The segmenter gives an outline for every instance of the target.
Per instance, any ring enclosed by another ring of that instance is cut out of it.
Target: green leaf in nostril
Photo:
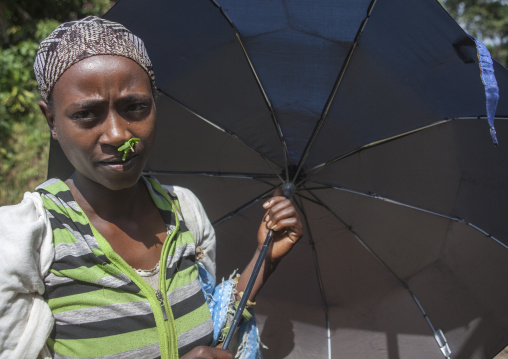
[[[122,157],[122,161],[125,161],[127,157],[127,156],[130,152],[134,152],[134,147],[133,147],[136,143],[140,141],[140,139],[138,138],[131,138],[118,148],[118,151],[124,151],[124,153]]]

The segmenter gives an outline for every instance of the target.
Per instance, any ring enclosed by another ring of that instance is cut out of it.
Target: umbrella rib
[[[465,117],[460,117],[450,118],[450,120],[484,120],[488,119],[487,116],[463,116]],[[496,116],[495,115],[494,120],[508,120],[508,116]]]
[[[339,88],[342,82],[353,55],[355,51],[362,33],[371,15],[373,9],[377,0],[372,0],[370,4],[365,18],[359,28],[340,71],[337,78],[331,93],[326,103],[320,118],[314,129],[309,141],[306,146],[301,158],[294,176],[295,181],[299,175],[312,147],[316,140],[327,117],[333,102],[337,94]]]
[[[224,172],[202,171],[165,171],[150,170],[146,171],[143,171],[143,174],[150,175],[189,175],[193,176],[214,177],[228,178],[247,179],[275,178],[279,177],[275,174],[246,173]]]
[[[384,201],[388,203],[404,207],[418,211],[450,220],[456,222],[462,223],[476,230],[499,244],[506,249],[508,249],[508,246],[488,232],[470,222],[468,222],[461,218],[448,215],[419,207],[378,195],[374,193],[367,193],[356,190],[334,185],[314,180],[312,181],[322,185],[328,186],[330,188],[345,192],[351,193],[362,196]]]
[[[283,150],[285,159],[285,171],[287,177],[288,175],[288,165],[290,162],[289,151],[279,122],[277,118],[273,107],[257,73],[248,54],[244,45],[238,32],[235,28],[237,38],[247,60],[261,92],[269,109],[273,123],[277,132],[280,141],[283,146]],[[286,179],[289,181],[289,178]]]
[[[372,250],[368,244],[364,242],[357,232],[356,232],[338,215],[330,208],[319,199],[312,191],[307,191],[312,195],[313,199],[306,196],[299,194],[299,196],[311,202],[321,206],[329,212],[347,228],[354,236],[382,265],[397,279],[404,289],[406,289],[413,300],[422,314],[433,333],[436,341],[438,342],[439,347],[441,347],[441,344],[437,337],[439,335],[445,336],[440,330],[436,331],[434,326],[431,321],[430,318],[420,302],[412,290],[407,283],[394,272],[383,260]],[[446,359],[449,357],[445,355]]]
[[[438,121],[428,125],[387,138],[370,143],[355,149],[347,153],[334,158],[329,160],[314,167],[310,169],[305,172],[307,178],[311,175],[328,166],[336,162],[353,155],[364,150],[384,144],[406,136],[437,126],[445,124],[456,119],[446,119],[444,120]]]
[[[324,203],[315,195],[313,191],[309,190],[308,191],[312,196],[313,198],[298,193],[299,196],[311,202],[321,206],[329,212],[347,228],[355,237],[374,257],[405,287],[407,287],[407,284],[382,260],[370,247],[366,242],[362,240],[358,233],[349,225],[337,214],[328,206]]]
[[[283,183],[285,182],[284,180],[278,172],[273,166],[272,162],[269,161],[265,158],[263,158],[267,164],[272,170],[274,174],[278,177],[282,184]],[[288,173],[287,169],[286,168],[286,173]]]
[[[290,158],[288,148],[280,125],[276,115],[274,109],[262,83],[258,75],[247,51],[242,40],[239,32],[237,28],[233,22],[219,4],[215,0],[211,0],[214,5],[218,7],[222,14],[233,28],[239,44],[240,45],[254,77],[262,94],[266,104],[269,110],[271,115],[272,121],[274,125],[280,141],[283,147],[284,156],[285,160],[285,170],[286,176],[289,176],[289,170],[288,166],[290,162]],[[289,181],[288,177],[285,181]]]
[[[484,120],[488,118],[485,116],[470,116],[468,117],[461,117],[449,118],[439,121],[433,123],[404,133],[381,140],[375,141],[358,148],[350,152],[334,158],[328,161],[318,165],[306,171],[305,173],[307,177],[313,174],[323,168],[345,158],[353,155],[366,149],[380,145],[403,137],[428,129],[437,126],[445,124],[452,121],[459,120]],[[508,120],[508,116],[497,116],[493,119],[498,120]]]
[[[276,186],[272,186],[272,188],[254,198],[243,205],[225,215],[212,223],[213,227],[214,226],[218,225],[231,218],[235,215],[245,210],[257,202],[261,199],[268,196],[273,190]]]
[[[202,172],[194,171],[196,172],[184,171],[159,171],[150,170],[146,171],[143,171],[143,175],[151,175],[155,176],[174,175],[195,176],[208,177],[227,178],[236,179],[242,179],[255,180],[273,187],[274,184],[265,180],[266,179],[277,179],[281,180],[277,174],[258,174],[236,173],[214,172]]]
[[[179,101],[174,98],[163,90],[159,88],[156,90],[171,100],[185,110],[211,126],[233,138],[235,140],[244,145],[250,149],[255,152],[260,156],[267,162],[271,162],[280,167],[284,167],[265,155],[249,145],[233,132],[229,131],[208,119],[194,111]]]
[[[325,319],[327,330],[328,352],[328,357],[331,358],[331,340],[330,331],[329,310],[326,295],[322,278],[321,269],[320,269],[317,251],[315,246],[315,242],[313,238],[310,224],[305,210],[303,204],[295,198],[295,203],[302,214],[305,224],[308,229],[309,233],[309,242],[311,246],[315,269],[316,273],[322,301],[325,313]]]

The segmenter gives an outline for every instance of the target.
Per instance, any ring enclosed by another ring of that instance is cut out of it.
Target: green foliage
[[[16,148],[12,145],[17,142],[12,138],[18,129],[24,128],[28,131],[38,123],[44,123],[44,119],[40,113],[37,103],[40,98],[37,89],[37,84],[34,78],[32,65],[38,46],[38,39],[47,36],[56,26],[56,21],[40,21],[36,26],[35,36],[34,40],[23,40],[4,48],[0,49],[0,144],[0,160],[1,166],[0,181],[4,182],[12,169],[16,166]],[[24,137],[34,137],[32,132],[18,134]],[[44,144],[39,143],[39,148],[45,149]],[[31,144],[35,143],[32,138]]]
[[[3,184],[0,187],[0,205],[14,204],[20,202],[25,191],[33,191],[36,186],[44,181],[46,177],[48,159],[49,155],[49,139],[50,135],[45,122],[41,120],[30,124],[23,122],[15,123],[12,127],[12,135],[6,143],[11,150],[0,162],[0,182]]]
[[[24,191],[31,190],[46,178],[49,147],[49,133],[45,120],[38,107],[40,98],[32,66],[39,43],[51,33],[60,23],[92,15],[101,16],[115,2],[108,0],[0,0],[0,181],[2,185],[0,191],[0,205],[19,202]]]
[[[2,32],[2,39],[0,45],[12,44],[29,39],[33,40],[35,25],[41,21],[52,20],[58,25],[60,23],[85,17],[89,15],[95,15],[99,16],[109,9],[114,1],[106,0],[39,0],[35,1],[31,0],[0,0],[0,28]]]
[[[479,39],[487,45],[493,57],[506,67],[508,67],[508,50],[507,46],[508,40],[508,1],[504,0],[440,0],[441,3],[450,14],[464,29],[468,33],[474,37]]]
[[[134,145],[141,140],[138,138],[131,138],[118,148],[118,151],[123,151],[122,161],[126,161],[126,159],[127,157],[130,152],[134,152]]]

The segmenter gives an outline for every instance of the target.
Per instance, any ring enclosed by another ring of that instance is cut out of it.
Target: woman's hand
[[[273,264],[277,264],[291,249],[302,236],[303,232],[302,225],[298,214],[292,202],[288,199],[282,196],[282,191],[279,187],[271,198],[262,205],[267,211],[259,228],[258,233],[258,250],[260,250],[265,240],[269,229],[273,229],[274,233],[272,243],[267,255]]]
[[[233,354],[228,350],[203,346],[198,346],[193,349],[188,353],[179,359],[234,359]]]
[[[263,206],[267,211],[264,216],[258,231],[258,246],[251,260],[241,275],[238,282],[237,287],[237,292],[243,292],[252,273],[266,238],[269,229],[273,229],[274,233],[270,247],[269,247],[249,297],[249,301],[254,301],[257,294],[270,275],[275,269],[280,260],[286,255],[303,235],[302,223],[296,210],[291,201],[282,196],[282,190],[277,188],[273,197],[266,201]],[[236,299],[240,300],[239,294]]]

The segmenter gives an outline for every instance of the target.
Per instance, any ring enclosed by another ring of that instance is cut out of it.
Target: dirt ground
[[[492,359],[508,359],[508,347],[505,348],[505,349],[501,351],[498,355],[497,355]]]

